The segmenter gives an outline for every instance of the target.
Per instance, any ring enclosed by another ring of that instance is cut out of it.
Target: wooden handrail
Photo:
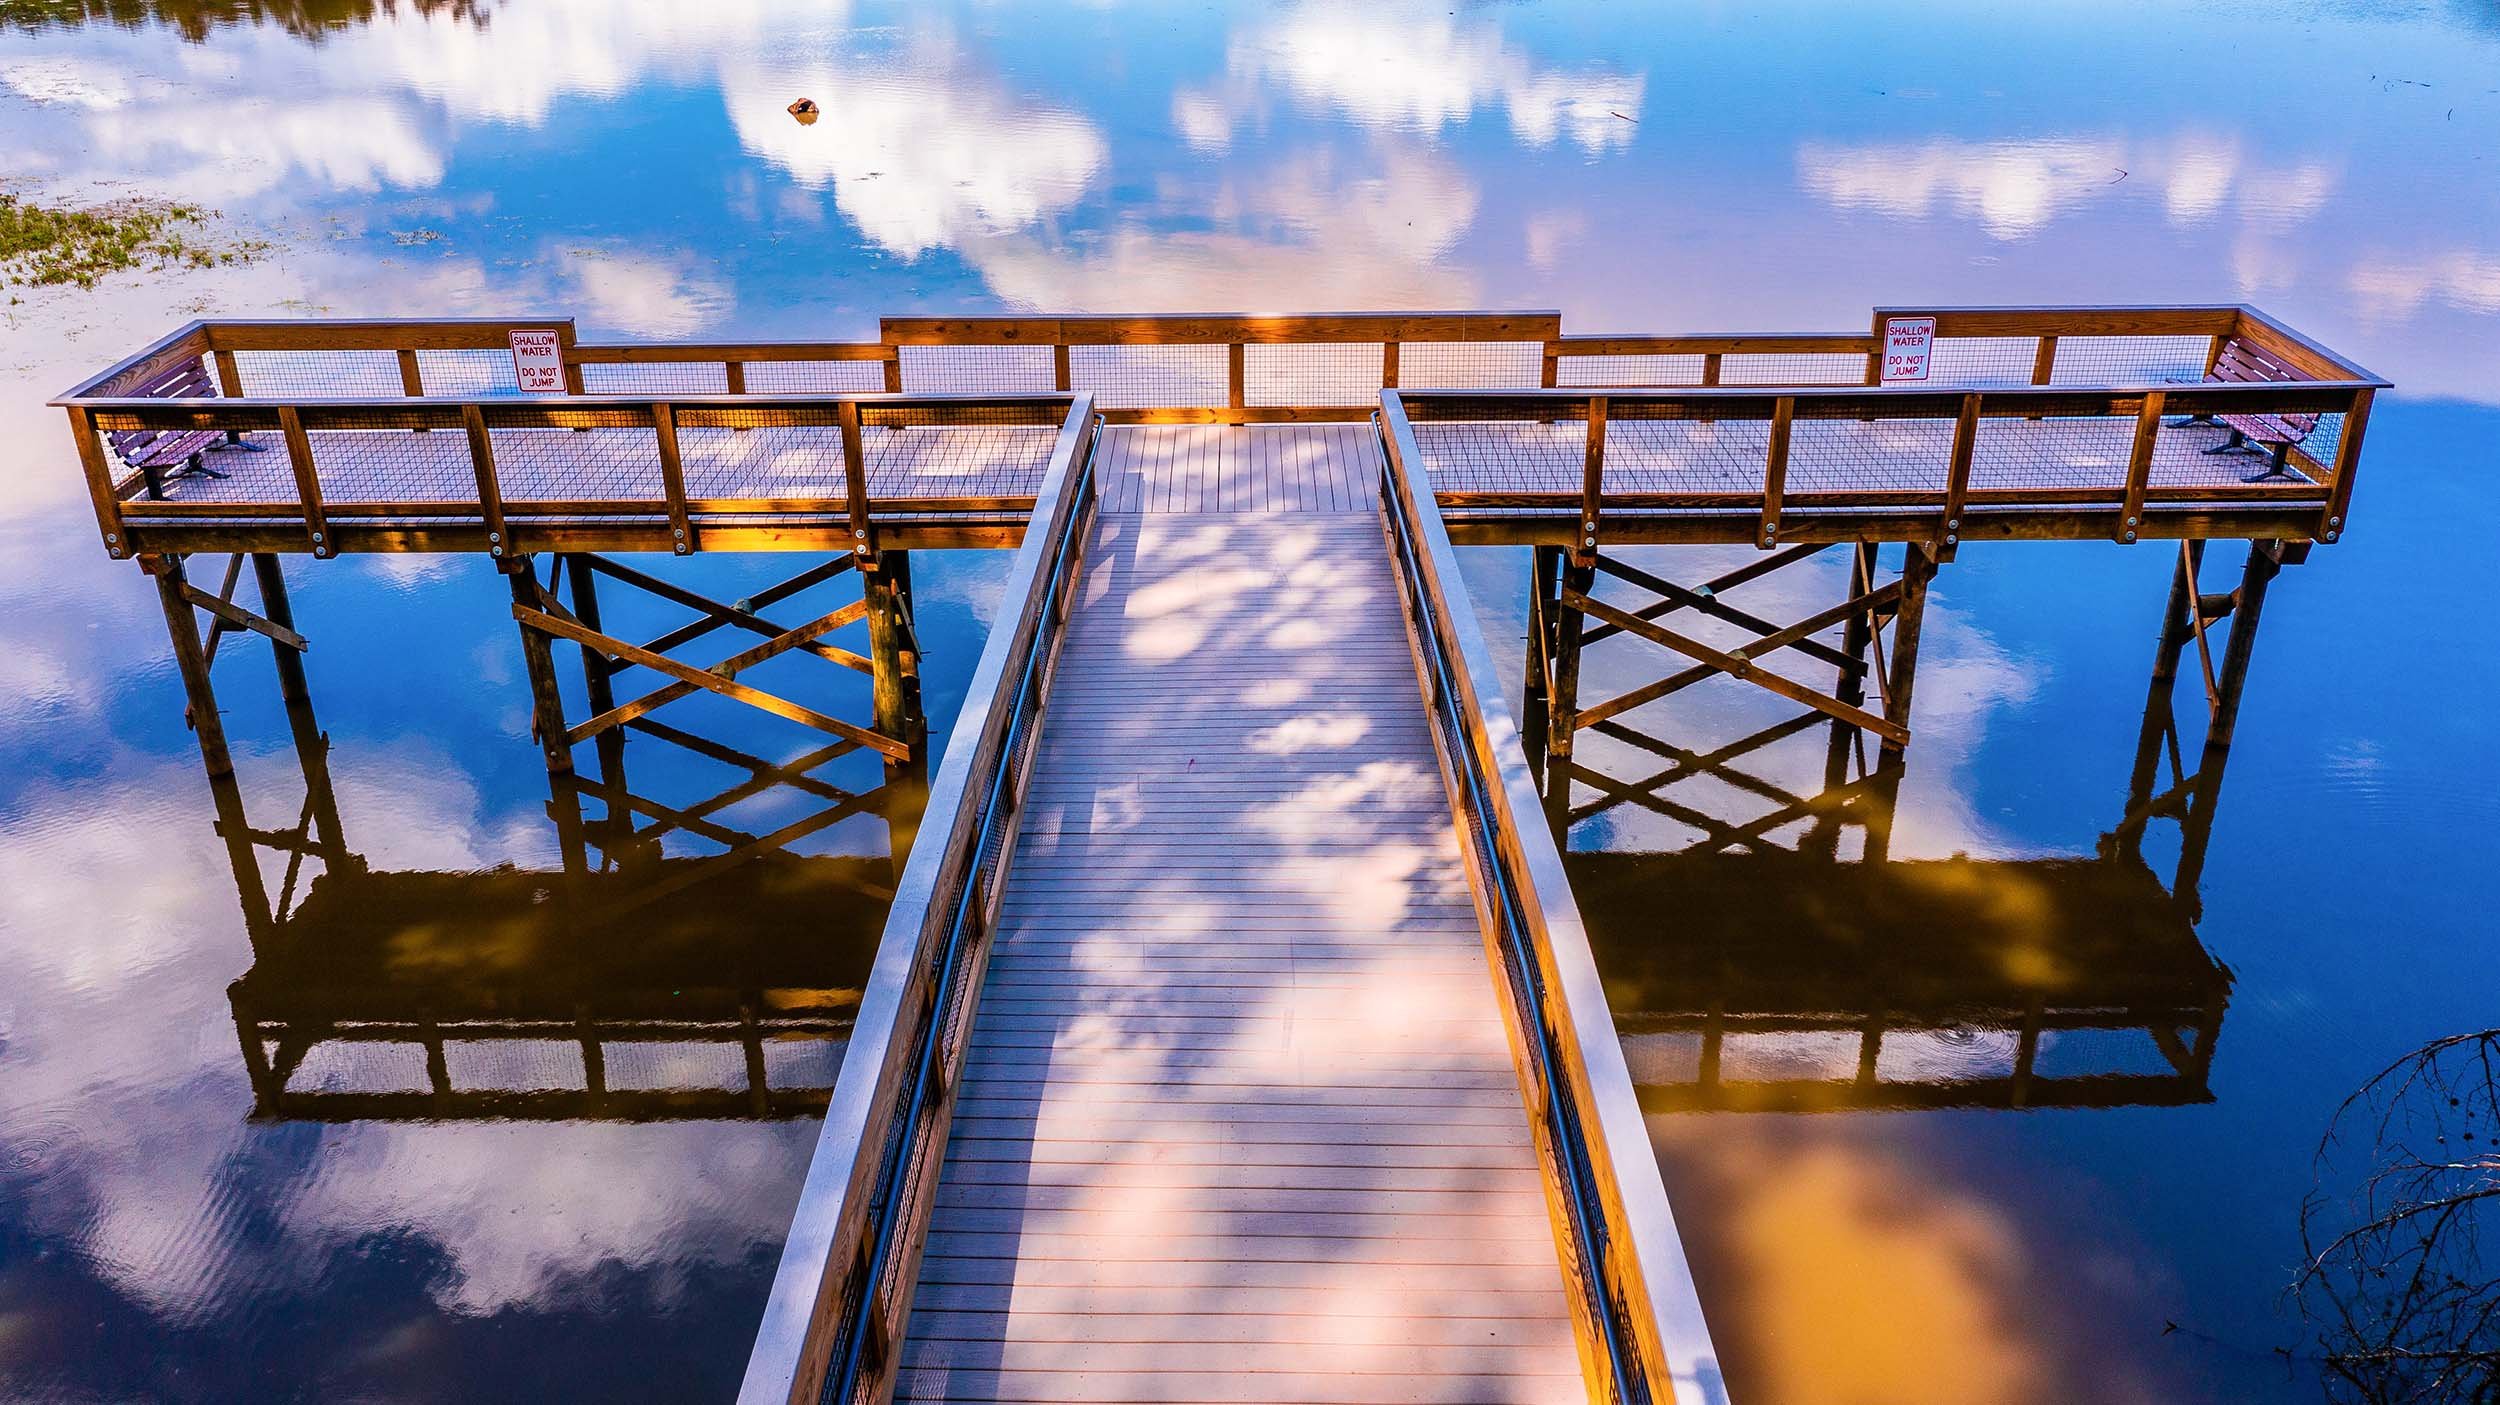
[[[1091,401],[1076,398],[1035,506],[1033,518],[1001,592],[1003,624],[990,632],[932,786],[918,842],[905,863],[741,1387],[740,1405],[813,1405],[823,1396],[838,1340],[861,1315],[907,1312],[911,1272],[889,1276],[875,1245],[878,1186],[914,1077],[947,1010],[935,1009],[951,958],[966,964],[953,973],[965,995],[950,1003],[967,1012],[974,1006],[988,945],[976,932],[971,950],[952,950],[966,893],[983,866],[983,824],[996,818],[994,798],[1004,780],[1011,810],[1023,781],[1009,770],[1020,697],[1038,665],[1045,696],[1049,659],[1034,656],[1059,636],[1042,637],[1073,584],[1074,573],[1056,571],[1062,552],[1077,553],[1091,494],[1085,469],[1095,433]],[[929,1112],[936,1125],[921,1130],[943,1150],[947,1104],[941,1098]],[[869,1278],[901,1283],[891,1303],[864,1294]],[[908,1270],[918,1227],[899,1225]],[[925,1217],[927,1198],[899,1212]],[[888,1352],[883,1368],[891,1370],[899,1353]]]
[[[1380,423],[1387,473],[1382,509],[1412,545],[1410,591],[1429,621],[1411,621],[1419,661],[1431,665],[1426,649],[1441,650],[1446,669],[1426,668],[1424,684],[1443,674],[1457,731],[1458,755],[1444,727],[1433,728],[1445,779],[1465,825],[1487,823],[1482,850],[1462,842],[1487,922],[1506,921],[1489,906],[1506,893],[1525,929],[1546,1030],[1515,1032],[1524,1041],[1549,1036],[1555,1067],[1579,1128],[1580,1166],[1592,1181],[1604,1222],[1598,1243],[1581,1247],[1597,1259],[1576,1271],[1595,1273],[1598,1302],[1632,1331],[1633,1359],[1622,1367],[1639,1375],[1654,1402],[1710,1399],[1720,1372],[1604,990],[1553,836],[1543,823],[1535,785],[1441,517],[1416,439],[1394,392],[1383,392]],[[1544,1093],[1532,1090],[1530,1104],[1550,1174],[1556,1167]],[[1392,552],[1401,577],[1410,570],[1405,553]],[[1531,1077],[1532,1061],[1522,1054],[1523,1077]]]
[[[881,340],[897,346],[964,345],[1161,345],[1507,341],[1544,342],[1560,334],[1560,313],[1549,311],[1468,311],[1416,313],[1374,312],[1274,315],[1231,313],[1115,315],[894,317],[881,320]]]

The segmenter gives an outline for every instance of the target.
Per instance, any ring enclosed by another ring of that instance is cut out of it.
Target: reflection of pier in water
[[[1558,750],[1543,757],[1549,818],[1562,827],[1626,805],[1679,824],[1696,837],[1671,853],[1564,852],[1644,1105],[1654,1110],[2177,1105],[2211,1100],[2208,1079],[2232,978],[2197,938],[2198,882],[2273,555],[2259,547],[2234,592],[2200,593],[2201,543],[2180,553],[2122,817],[2090,857],[1900,861],[1889,856],[1905,755],[1887,749],[1870,764],[1857,727],[1814,710],[1713,750],[1684,747],[1605,717],[1592,730],[1664,768],[1628,782]],[[1824,789],[1792,794],[1748,758],[1801,734],[1824,741]],[[2192,642],[2206,706],[2204,734],[2191,770],[2172,702],[2178,670]],[[1759,804],[1758,818],[1732,822],[1668,793],[1705,777]],[[2178,827],[2167,884],[2144,852],[2147,827],[2164,818]],[[1672,941],[1656,925],[1664,911],[1676,914]]]
[[[294,650],[273,639],[304,784],[304,806],[290,829],[253,828],[231,768],[210,777],[256,960],[228,991],[258,1116],[306,1120],[772,1118],[821,1114],[834,1081],[926,786],[917,764],[887,768],[885,784],[852,792],[819,775],[839,745],[776,763],[701,733],[645,717],[601,734],[594,775],[552,771],[550,808],[563,858],[556,871],[378,872],[346,845],[328,757]],[[699,800],[664,803],[626,788],[626,732],[730,768],[739,779]],[[792,854],[790,845],[859,812],[885,817],[893,851],[886,857]],[[739,808],[779,793],[809,804],[806,816],[760,835],[741,827]],[[270,617],[285,618],[283,580],[263,580]],[[278,855],[274,890],[262,856]]]

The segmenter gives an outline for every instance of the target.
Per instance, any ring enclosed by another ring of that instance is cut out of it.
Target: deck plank
[[[1549,1401],[1579,1396],[1578,1359],[1538,1165],[1376,518],[1377,452],[1366,426],[1114,429],[1105,437],[1102,511],[1060,660],[941,1174],[896,1399],[1057,1401]]]

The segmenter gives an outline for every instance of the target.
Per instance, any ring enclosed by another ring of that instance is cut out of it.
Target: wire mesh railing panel
[[[1946,417],[1861,420],[1800,419],[1793,423],[1783,489],[1786,493],[1920,490],[1942,496],[1947,486],[1955,419]]]
[[[395,351],[385,350],[352,350],[348,351],[238,351],[231,353],[243,396],[259,398],[392,397],[406,393]]]
[[[476,502],[478,483],[465,434],[459,431],[340,427],[306,432],[324,502],[333,503]],[[268,463],[254,466],[257,474],[284,479],[278,500],[293,501],[298,497],[282,442],[274,442],[274,452],[254,456]]]
[[[1703,383],[1705,358],[1698,354],[1663,354],[1651,355],[1568,356],[1557,359],[1557,385],[1563,387],[1654,386],[1698,386]]]
[[[651,502],[663,496],[655,431],[644,426],[582,429],[496,428],[490,434],[502,496],[507,500],[605,500]]]
[[[2135,435],[2135,420],[2125,417],[2104,417],[1984,418],[1978,426],[1969,486],[1976,491],[2036,489],[2124,489]],[[2165,455],[2156,453],[2156,468]]]
[[[1384,344],[1376,343],[1253,344],[1244,348],[1244,403],[1254,406],[1360,407],[1376,404],[1384,377]]]
[[[978,424],[939,428],[869,429],[862,433],[868,486],[872,497],[1030,497],[1036,495],[1058,437],[1058,428],[1025,424]]]
[[[1611,492],[1757,492],[1763,484],[1769,444],[1769,424],[1758,420],[1625,420],[1608,423],[1603,456],[1603,485]],[[1582,469],[1574,464],[1558,486],[1567,491],[1581,487]]]
[[[1729,353],[1722,358],[1721,385],[1784,385],[1811,386],[1864,384],[1866,377],[1866,355],[1854,352],[1766,352],[1758,353]]]
[[[1051,391],[1055,386],[1054,353],[1050,346],[1012,345],[967,345],[959,346],[905,346],[899,348],[901,379],[905,391],[937,393],[1018,393]]]
[[[2039,342],[2035,337],[1963,337],[1939,336],[1933,340],[1927,383],[1987,385],[2027,385],[2033,382]]]
[[[469,348],[465,349],[421,350],[415,353],[425,394],[479,397],[521,394],[512,352],[501,348]]]
[[[677,429],[682,473],[689,498],[767,498],[845,502],[848,494],[847,476],[839,430],[831,426],[773,426],[742,429],[708,425],[682,425]]]
[[[1432,342],[1402,342],[1399,351],[1399,382],[1402,387],[1421,389],[1521,389],[1537,387],[1542,377],[1543,344],[1538,342]]]
[[[721,362],[693,361],[656,361],[629,363],[586,363],[579,366],[585,394],[644,395],[653,397],[690,394],[713,395],[728,393],[726,369]]]
[[[1220,344],[1170,344],[1166,345],[1077,345],[1069,347],[1071,390],[1093,393],[1100,408],[1193,407],[1223,406],[1228,402],[1229,348]]]
[[[1576,492],[1580,486],[1585,456],[1586,429],[1579,420],[1544,424],[1522,421],[1416,423],[1412,428],[1430,480],[1436,492]]]
[[[744,382],[749,393],[876,393],[885,390],[885,364],[874,361],[820,360],[777,360],[745,362]]]
[[[2061,338],[2056,350],[2050,383],[2058,385],[2135,385],[2202,380],[2213,340],[2205,335],[2190,336],[2106,336]]]

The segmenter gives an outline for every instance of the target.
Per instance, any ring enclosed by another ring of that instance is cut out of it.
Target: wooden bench
[[[161,499],[166,482],[191,475],[222,479],[228,475],[206,466],[205,453],[230,445],[255,452],[266,446],[249,443],[235,430],[169,430],[116,430],[103,436],[114,453],[128,467],[139,469],[146,479],[148,498]],[[201,358],[188,358],[123,393],[134,397],[177,399],[218,397],[219,392],[209,378]]]
[[[2241,480],[2256,483],[2273,477],[2295,478],[2287,463],[2290,451],[2312,433],[2322,417],[2317,413],[2284,414],[2248,413],[2192,416],[2175,423],[2219,423],[2230,432],[2225,442],[2202,451],[2208,454],[2246,452],[2268,455],[2268,467]],[[2308,379],[2277,357],[2235,336],[2225,341],[2203,383],[2286,383]]]

